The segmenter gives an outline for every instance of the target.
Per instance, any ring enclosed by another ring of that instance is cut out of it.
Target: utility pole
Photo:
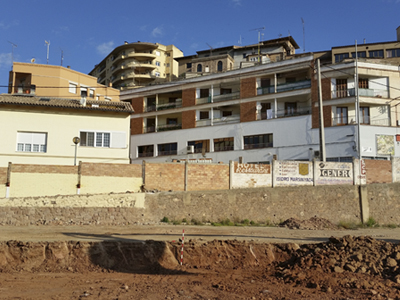
[[[318,89],[319,109],[319,122],[320,148],[320,157],[321,161],[325,162],[326,160],[325,145],[324,124],[323,111],[322,90],[321,80],[320,63],[320,59],[318,59],[317,62],[318,83]]]
[[[49,51],[50,41],[45,40],[45,42],[47,45],[47,65],[49,62]]]

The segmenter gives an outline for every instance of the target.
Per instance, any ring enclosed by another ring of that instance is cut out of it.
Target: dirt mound
[[[308,220],[300,220],[293,218],[288,219],[283,222],[279,224],[279,226],[284,227],[291,229],[315,230],[335,230],[339,229],[339,228],[328,220],[323,218],[322,218],[313,217]]]

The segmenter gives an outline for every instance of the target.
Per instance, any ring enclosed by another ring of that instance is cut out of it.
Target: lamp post
[[[74,166],[76,166],[77,150],[77,144],[79,144],[80,140],[80,138],[79,137],[75,137],[73,138],[73,142],[75,145],[75,149],[74,162]]]

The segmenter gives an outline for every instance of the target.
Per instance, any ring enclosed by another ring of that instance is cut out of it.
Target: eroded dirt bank
[[[342,238],[332,238],[327,242],[316,244],[279,244],[216,240],[209,242],[194,240],[185,241],[183,267],[179,265],[181,242],[148,241],[132,243],[124,242],[27,242],[9,241],[0,243],[0,298],[5,299],[15,298],[28,299],[74,299],[81,298],[104,299],[317,299],[400,299],[400,245],[376,240],[370,237],[346,236]]]

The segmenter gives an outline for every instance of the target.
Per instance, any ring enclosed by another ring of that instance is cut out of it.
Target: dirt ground
[[[42,226],[22,227],[0,226],[0,299],[213,299],[400,299],[400,228],[391,229],[385,228],[342,230],[324,220],[318,219],[302,221],[290,219],[282,223],[283,227],[228,227],[168,225],[112,227],[90,226]],[[181,267],[182,234],[185,230],[184,241],[183,262]]]

